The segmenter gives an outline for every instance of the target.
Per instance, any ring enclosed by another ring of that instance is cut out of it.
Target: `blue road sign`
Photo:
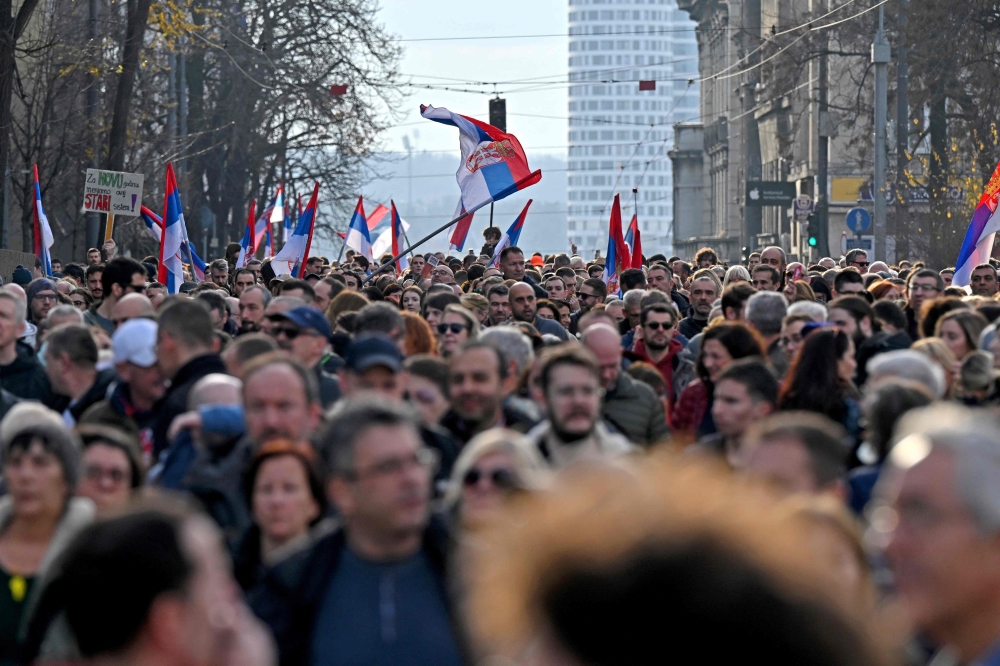
[[[849,210],[846,215],[846,226],[856,234],[863,234],[872,228],[872,221],[871,214],[864,208],[857,207]]]

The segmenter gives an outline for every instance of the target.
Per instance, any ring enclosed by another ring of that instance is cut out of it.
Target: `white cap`
[[[119,326],[112,336],[112,347],[115,364],[129,362],[142,367],[150,367],[157,362],[156,347],[158,325],[155,321],[144,318],[136,318],[127,321]]]

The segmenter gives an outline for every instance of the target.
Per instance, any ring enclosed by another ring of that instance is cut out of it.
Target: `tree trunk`
[[[929,168],[928,187],[930,195],[930,209],[931,217],[930,241],[931,255],[927,259],[934,265],[947,265],[952,255],[947,231],[949,227],[947,191],[950,158],[948,143],[947,97],[942,93],[931,101],[929,113],[929,131],[931,152]]]
[[[128,128],[128,118],[135,85],[135,80],[139,64],[139,58],[147,25],[151,0],[128,0],[128,15],[125,40],[123,47],[121,68],[113,110],[113,117],[109,137],[108,170],[122,171],[124,167],[124,159]]]

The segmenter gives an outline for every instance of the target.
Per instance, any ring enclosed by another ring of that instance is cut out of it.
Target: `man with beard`
[[[912,340],[916,340],[920,338],[919,332],[920,312],[924,302],[939,297],[944,290],[944,282],[938,273],[929,269],[921,269],[912,273],[908,278],[907,290],[908,302],[904,311],[907,317],[907,332]]]
[[[509,301],[509,291],[508,287],[502,284],[497,284],[489,289],[488,294],[488,319],[490,326],[498,326],[511,318],[511,311]]]
[[[499,426],[526,432],[536,422],[516,407],[512,402],[504,403],[504,383],[509,374],[510,366],[507,358],[499,349],[484,341],[474,340],[466,343],[450,357],[449,386],[452,408],[442,417],[441,424],[458,441],[464,445],[475,435],[488,429]]]
[[[691,280],[690,293],[691,308],[688,316],[680,322],[678,329],[680,333],[689,339],[702,332],[707,324],[714,302],[719,296],[721,292],[721,284],[718,278],[711,270],[703,269],[695,273]]]
[[[265,316],[265,311],[272,297],[270,292],[261,285],[253,285],[245,288],[239,297],[241,322],[240,333],[249,333],[261,330],[261,323]]]
[[[509,300],[512,316],[514,322],[526,322],[531,324],[542,334],[550,334],[564,341],[569,340],[569,334],[558,321],[545,319],[537,317],[537,301],[534,289],[531,285],[525,282],[518,282],[509,288]]]
[[[890,351],[907,348],[909,340],[904,336],[895,336],[882,330],[873,310],[864,298],[854,296],[845,296],[832,301],[829,305],[828,320],[842,329],[851,336],[855,344],[857,368],[855,376],[856,386],[863,386],[867,379],[866,364],[876,355]]]
[[[597,360],[586,348],[576,345],[554,348],[542,357],[539,380],[549,418],[530,431],[525,437],[556,470],[581,460],[604,460],[628,453],[633,449],[625,438],[612,432],[601,420],[601,392],[600,373]]]
[[[641,313],[640,324],[642,339],[636,341],[632,352],[638,360],[646,361],[656,367],[662,376],[667,388],[668,403],[671,407],[675,399],[673,384],[675,371],[681,363],[679,355],[684,346],[674,338],[677,315],[673,307],[660,303],[655,303],[644,308]]]

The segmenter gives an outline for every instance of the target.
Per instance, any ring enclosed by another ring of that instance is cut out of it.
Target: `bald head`
[[[532,286],[523,282],[518,282],[510,287],[508,299],[511,309],[512,316],[515,321],[522,321],[533,323],[537,312],[535,292]]]
[[[242,405],[242,382],[238,379],[229,375],[214,373],[206,376],[197,382],[192,388],[188,398],[188,408],[194,410],[200,407],[212,405]]]
[[[119,299],[113,308],[112,313],[112,319],[116,325],[120,325],[125,322],[131,319],[143,316],[152,316],[154,313],[154,307],[151,301],[144,294],[130,293]]]
[[[601,383],[604,390],[612,390],[617,384],[621,368],[621,337],[617,330],[607,323],[599,322],[586,329],[581,338],[584,345],[597,357],[600,369]]]
[[[24,290],[19,284],[11,283],[2,286],[0,289],[15,296],[22,302],[26,304],[27,300],[26,292]]]

